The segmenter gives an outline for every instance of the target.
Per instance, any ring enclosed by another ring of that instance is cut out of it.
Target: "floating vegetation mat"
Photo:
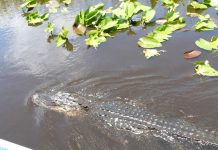
[[[175,0],[160,0],[161,4],[167,11],[166,15],[161,18],[157,18],[156,15],[159,12],[154,7],[148,6],[141,3],[136,0],[121,0],[120,4],[115,8],[110,7],[106,9],[103,3],[96,4],[80,11],[76,16],[73,25],[73,31],[80,36],[86,35],[85,44],[88,46],[97,48],[101,44],[107,41],[108,38],[114,37],[117,32],[128,30],[133,26],[142,26],[146,27],[153,23],[157,26],[149,33],[139,39],[137,43],[143,50],[146,59],[151,59],[149,58],[160,56],[164,50],[159,50],[164,42],[169,40],[174,37],[172,34],[178,30],[185,30],[187,20],[193,17],[198,20],[192,28],[194,32],[207,32],[218,28],[217,21],[218,18],[212,18],[209,14],[203,15],[199,12],[209,9],[214,9],[214,12],[218,10],[218,0],[191,0],[187,7],[187,11],[185,16],[180,14],[178,10],[180,4]],[[55,13],[68,13],[68,7],[71,3],[71,0],[49,0],[45,1],[31,0],[24,0],[23,4],[20,6],[23,11],[23,15],[30,26],[37,26],[47,22],[47,26],[45,29],[55,41],[57,47],[61,46],[66,47],[71,44],[68,39],[70,30],[63,26],[60,30],[56,27],[50,16]],[[193,62],[195,70],[198,75],[209,76],[218,76],[215,69],[210,66],[208,60],[203,60],[200,62]],[[200,48],[198,49],[215,52],[218,50],[218,36],[214,35],[210,41],[201,38],[194,43]],[[187,59],[194,58],[192,57],[184,57]],[[54,32],[55,29],[60,32]]]

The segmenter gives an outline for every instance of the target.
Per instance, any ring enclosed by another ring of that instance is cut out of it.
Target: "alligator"
[[[42,90],[33,94],[31,97],[31,101],[35,104],[42,107],[61,112],[63,112],[69,115],[74,115],[85,111],[87,112],[96,118],[105,122],[111,126],[122,129],[128,130],[133,132],[136,130],[142,131],[143,130],[155,130],[172,135],[177,137],[184,138],[188,140],[202,143],[212,145],[216,147],[218,146],[218,133],[215,131],[210,131],[195,127],[196,126],[185,121],[179,120],[170,120],[166,118],[156,115],[150,112],[146,109],[141,107],[121,100],[105,101],[100,101],[96,102],[90,101],[81,96],[77,94],[70,93],[60,86],[59,88],[52,88],[48,90]]]

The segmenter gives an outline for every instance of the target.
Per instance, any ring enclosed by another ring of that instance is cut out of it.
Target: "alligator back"
[[[145,109],[131,105],[127,103],[118,101],[112,101],[108,102],[104,102],[97,106],[99,111],[96,111],[97,115],[98,116],[103,120],[107,122],[112,125],[122,128],[130,130],[141,129],[153,129],[170,134],[175,136],[175,135],[179,137],[188,138],[188,139],[202,142],[206,144],[218,145],[218,134],[214,131],[203,130],[196,127],[192,124],[184,121],[178,120],[174,121],[163,118],[155,115],[149,112]]]

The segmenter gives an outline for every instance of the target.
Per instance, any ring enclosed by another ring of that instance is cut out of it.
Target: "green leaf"
[[[132,0],[126,0],[121,3],[119,7],[112,11],[112,16],[113,18],[117,18],[122,19],[129,20],[133,17],[132,16],[141,12],[145,12],[151,9],[150,7],[143,5],[140,3],[136,1]]]
[[[205,50],[212,51],[213,49],[217,50],[218,48],[218,37],[214,36],[212,37],[210,42],[205,40],[201,38],[195,42],[196,45],[201,48]]]
[[[170,22],[174,21],[180,17],[179,13],[177,12],[172,11],[168,13],[166,17],[168,21],[169,22]]]
[[[208,7],[208,6],[202,3],[196,2],[197,1],[193,1],[189,4],[195,9],[207,9]]]
[[[213,36],[211,39],[211,44],[213,48],[214,49],[218,49],[218,37],[217,36]]]
[[[65,42],[66,44],[67,38],[67,34],[68,36],[69,30],[67,28],[63,27],[62,28],[62,29],[59,33],[55,40],[56,44],[57,48],[58,47],[64,44]]]
[[[118,25],[117,29],[120,30],[121,29],[125,29],[130,27],[130,23],[126,20],[120,20],[122,19],[118,20]]]
[[[142,14],[142,20],[147,23],[149,23],[154,17],[156,13],[155,10],[151,9],[148,10],[143,12],[145,13]]]
[[[178,6],[178,4],[173,1],[175,0],[160,0],[168,7],[169,11],[175,11],[175,10]]]
[[[41,15],[39,15],[37,11],[36,12],[32,12],[27,14],[26,19],[29,25],[33,25],[41,23],[44,21],[48,19],[49,14],[47,12]]]
[[[105,18],[101,21],[97,27],[98,29],[102,31],[109,30],[110,29],[118,26],[118,20],[112,20],[112,18],[108,17]]]
[[[71,3],[71,0],[65,0],[62,2],[68,5]]]
[[[24,3],[20,5],[20,9],[21,7],[22,9],[26,7],[27,8],[33,8],[37,5],[37,1],[35,0],[24,0]]]
[[[134,4],[135,5],[134,14],[136,14],[142,11],[142,12],[147,11],[151,9],[151,7],[146,6],[142,4],[139,2],[135,1]]]
[[[133,3],[132,2],[128,2],[130,3],[127,3],[127,11],[126,9],[127,13],[126,16],[128,19],[132,17],[133,16],[135,7]]]
[[[155,48],[163,46],[162,45],[160,42],[153,38],[149,37],[143,37],[139,39],[138,44],[140,46],[143,48],[147,49],[148,48]]]
[[[154,29],[153,32],[149,33],[147,36],[140,38],[138,42],[139,46],[140,46],[146,49],[149,48],[155,48],[160,47],[162,46],[161,42],[163,42],[167,40],[172,36],[168,35],[175,31],[184,27],[187,24],[185,24],[183,19],[179,17],[179,13],[177,13],[170,11],[167,15],[167,17],[168,21]]]
[[[208,14],[204,16],[200,15],[198,16],[199,18],[199,22],[197,22],[196,26],[195,24],[195,29],[198,30],[202,31],[209,30],[214,30],[212,29],[217,28],[217,25],[210,19],[210,15]]]
[[[100,3],[101,4],[96,4],[98,5],[88,7],[84,12],[84,10],[80,11],[80,12],[76,17],[74,22],[74,26],[75,25],[81,24],[86,26],[86,27],[98,25],[98,24],[101,20],[105,18],[106,11],[103,11],[104,4]]]
[[[163,42],[169,40],[169,39],[171,36],[163,31],[159,31],[161,32],[154,32],[148,35],[148,37],[151,37],[155,39],[159,42]]]
[[[201,38],[202,39],[200,39],[194,43],[197,45],[197,46],[203,49],[210,51],[212,50],[212,46],[211,46],[210,42],[207,41]]]
[[[218,71],[213,68],[212,67],[209,63],[209,61],[207,60],[205,61],[200,61],[194,62],[195,66],[195,68],[194,68],[196,73],[199,75],[213,77],[218,76]]]
[[[46,28],[43,30],[50,33],[52,32],[54,28],[54,24],[50,22],[48,22],[48,24]]]
[[[58,36],[55,40],[56,43],[56,47],[59,47],[64,44],[67,40],[62,38],[63,37]]]
[[[88,38],[85,40],[86,44],[87,45],[95,47],[95,48],[99,46],[98,45],[104,42],[106,42],[106,39],[103,35],[105,34],[98,32],[100,31],[94,30],[92,30],[87,33]]]

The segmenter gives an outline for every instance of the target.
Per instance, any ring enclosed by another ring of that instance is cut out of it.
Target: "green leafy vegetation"
[[[218,37],[216,36],[214,36],[212,37],[210,42],[201,38],[195,42],[196,45],[201,48],[205,50],[211,51],[214,50],[218,50]]]
[[[218,76],[218,71],[213,68],[210,64],[208,60],[204,61],[198,61],[194,62],[195,66],[196,75],[197,74],[199,75],[212,77]]]
[[[120,5],[116,8],[111,8],[105,9],[103,3],[88,7],[87,9],[81,11],[76,15],[73,26],[74,32],[80,35],[86,35],[85,44],[97,48],[102,43],[106,42],[108,38],[112,37],[119,31],[131,30],[131,26],[138,26],[140,25],[145,28],[156,21],[156,24],[162,24],[152,29],[154,30],[138,40],[138,45],[143,48],[144,48],[143,53],[146,58],[149,59],[156,56],[160,56],[163,51],[155,49],[162,47],[162,43],[168,40],[172,37],[172,33],[186,26],[184,18],[176,11],[178,4],[175,0],[161,0],[164,6],[167,8],[168,12],[164,18],[155,19],[156,11],[150,7],[142,4],[136,0],[121,0]],[[71,3],[71,0],[48,0],[44,1],[32,0],[24,0],[24,3],[20,6],[24,13],[27,23],[32,26],[39,25],[47,21],[47,25],[44,30],[49,33],[48,41],[54,40],[57,47],[62,46],[71,51],[73,47],[68,39],[69,29],[62,27],[62,29],[56,29],[55,25],[49,18],[50,14],[59,12],[64,13],[68,12],[67,6]],[[209,14],[203,15],[199,13],[208,8],[213,7],[218,10],[218,0],[204,0],[200,1],[196,0],[191,0],[189,7],[191,6],[194,11],[190,16],[196,16],[200,19],[194,26],[197,31],[202,31],[213,30],[218,27],[215,22],[211,18]],[[205,76],[218,76],[218,71],[211,67],[208,60],[195,62],[195,70],[197,74]],[[213,36],[210,41],[201,38],[195,42],[198,47],[208,51],[218,52],[218,36]],[[44,3],[46,7],[39,9]],[[61,31],[56,34],[55,31]]]
[[[178,4],[173,0],[162,0],[163,4],[167,7],[168,7],[169,11],[175,11],[175,10],[178,6]]]
[[[54,29],[54,24],[50,22],[48,22],[48,25],[45,29],[46,32],[52,33],[52,32]]]
[[[22,9],[25,8],[34,8],[37,4],[37,0],[24,0],[24,3],[20,6]]]
[[[40,16],[36,10],[35,12],[33,12],[25,14],[26,15],[26,19],[29,25],[35,25],[43,23],[45,20],[49,20],[48,19],[49,14],[47,13],[45,13],[41,15]]]
[[[59,10],[63,13],[66,13],[67,11],[67,4],[68,6],[71,2],[71,0],[41,0],[43,1],[35,0],[24,0],[24,3],[20,6],[23,10],[24,11],[24,15],[28,24],[29,25],[34,26],[39,25],[48,20],[49,20],[49,14],[52,13],[57,13],[59,8]],[[67,36],[70,30],[64,27],[62,29],[57,35],[53,34],[53,33],[55,26],[53,23],[49,22],[48,23],[48,24],[44,31],[51,33],[52,37],[55,37],[49,39],[54,39],[57,47],[67,43],[69,45],[70,45],[68,42]],[[46,7],[45,8],[47,9],[38,9],[41,8],[37,6],[43,5],[44,3]],[[39,12],[43,11],[45,12],[40,15]]]
[[[73,1],[71,0],[65,0],[62,2],[68,5]]]
[[[104,5],[102,4],[96,4],[98,5],[88,7],[85,11],[83,10],[77,15],[75,19],[74,26],[83,25],[86,27],[94,27],[94,29],[90,30],[87,34],[86,44],[89,46],[98,47],[100,43],[106,42],[106,41],[108,37],[113,37],[109,34],[115,32],[122,29],[126,29],[130,27],[132,18],[135,15],[141,13],[141,17],[140,21],[143,23],[147,23],[151,21],[155,15],[155,11],[153,10],[149,7],[141,4],[141,3],[135,1],[127,0],[126,0],[121,3],[119,7],[113,10],[107,11],[109,10],[104,10]]]
[[[104,6],[104,4],[100,3],[102,4],[100,4],[93,6],[88,7],[85,11],[83,9],[76,17],[74,22],[74,26],[76,24],[81,24],[87,27],[91,26],[95,26],[96,25],[105,17],[106,13],[107,12],[103,10]]]
[[[215,7],[216,10],[218,6],[218,1],[216,0],[203,0],[200,2],[196,0],[191,0],[193,1],[189,4],[195,9],[206,9],[210,7]]]
[[[147,6],[143,5],[140,3],[136,1],[126,0],[124,1],[123,1],[119,7],[112,11],[112,14],[114,18],[118,18],[127,20],[131,20],[132,16],[141,12],[147,13],[146,12],[151,10],[151,8]],[[150,17],[149,15],[148,17]]]
[[[140,46],[143,48],[147,49],[148,48],[157,48],[162,46],[162,42],[169,40],[170,36],[171,38],[170,34],[175,31],[184,27],[185,25],[183,18],[180,17],[178,12],[176,12],[176,13],[172,11],[173,12],[169,12],[166,17],[167,21],[163,25],[159,26],[153,30],[154,31],[150,33],[146,36],[139,39],[138,44]]]
[[[214,22],[214,21],[210,19],[210,15],[208,14],[204,16],[200,15],[198,16],[199,20],[199,22],[195,25],[195,29],[201,31],[209,30],[213,30],[213,29],[217,28],[217,26]]]
[[[67,28],[63,27],[62,28],[62,29],[57,36],[55,40],[57,48],[58,47],[59,47],[64,44],[65,44],[67,40],[67,36],[69,32],[69,30]]]
[[[189,4],[195,9],[206,9],[209,7],[203,3],[201,3],[195,0],[194,0]]]

